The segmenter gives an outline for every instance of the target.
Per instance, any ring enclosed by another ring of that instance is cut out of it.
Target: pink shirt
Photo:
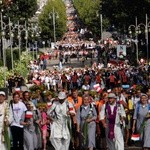
[[[42,117],[42,123],[46,122],[47,120],[47,114],[44,112],[43,111],[41,115]],[[41,129],[43,130],[47,130],[47,124],[43,125],[42,125]]]

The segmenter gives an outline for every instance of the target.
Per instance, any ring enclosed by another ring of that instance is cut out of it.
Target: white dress
[[[2,133],[3,129],[4,123],[5,118],[8,118],[6,119],[10,122],[8,123],[11,123],[13,118],[12,115],[12,113],[10,112],[12,112],[9,107],[7,103],[5,101],[1,104],[0,105],[0,150],[7,150],[7,148],[5,144],[2,139],[3,137]]]
[[[58,102],[54,102],[50,109],[49,109],[47,113],[50,117],[53,113],[54,115],[54,120],[51,126],[51,131],[50,140],[55,149],[56,150],[67,150],[69,149],[70,139],[70,134],[68,126],[68,117],[70,117],[66,114],[69,109],[70,108],[71,108],[70,111],[71,112],[75,113],[75,111],[72,104],[70,103],[66,100],[62,103],[62,104]]]
[[[115,138],[113,140],[108,138],[108,136],[109,128],[106,128],[106,140],[108,148],[108,150],[124,150],[124,142],[123,135],[120,124],[121,123],[120,120],[120,116],[122,117],[126,117],[126,115],[124,109],[122,105],[118,106],[117,105],[117,110],[114,129],[114,134]],[[105,107],[105,104],[104,104],[101,110],[100,115],[100,120],[101,120],[105,119],[105,115],[106,117],[106,121],[107,125],[108,123]],[[112,105],[110,105],[111,109],[111,111],[112,113],[116,104]]]

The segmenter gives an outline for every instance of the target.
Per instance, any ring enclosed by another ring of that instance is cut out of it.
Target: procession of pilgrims
[[[40,149],[44,150],[53,148],[56,150],[92,150],[96,149],[123,150],[131,144],[140,143],[144,150],[148,150],[150,146],[150,87],[143,94],[140,90],[130,91],[125,91],[120,87],[114,87],[111,91],[107,90],[104,90],[99,93],[99,99],[95,102],[94,97],[90,92],[92,91],[86,89],[81,92],[76,88],[72,89],[70,94],[67,90],[62,90],[57,93],[49,91],[45,94],[45,103],[39,104],[34,102],[36,101],[31,98],[31,92],[27,91],[19,92],[14,92],[12,95],[12,99],[9,103],[6,99],[6,93],[0,90],[0,150],[36,150]]]
[[[15,84],[12,86],[8,86],[11,97],[11,100],[7,100],[8,94],[0,90],[0,150],[27,150],[50,149],[61,150],[95,150],[93,149],[124,150],[126,147],[138,144],[145,150],[150,149],[150,128],[149,130],[150,103],[149,72],[144,68],[119,68],[115,70],[112,68],[108,68],[105,70],[99,69],[94,64],[91,68],[76,69],[70,68],[60,71],[54,68],[54,70],[30,70],[28,81],[30,83],[35,83],[27,90],[22,90],[19,80],[15,80]],[[55,76],[55,84],[50,84],[49,80],[51,76]]]

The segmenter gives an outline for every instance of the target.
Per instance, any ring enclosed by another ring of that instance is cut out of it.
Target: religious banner
[[[120,58],[124,58],[126,55],[126,45],[117,45],[117,57]]]

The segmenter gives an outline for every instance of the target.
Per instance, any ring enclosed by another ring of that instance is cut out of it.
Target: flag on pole
[[[96,84],[93,86],[95,91],[99,93],[100,93],[104,90],[103,89],[100,85],[101,84]]]
[[[139,141],[140,139],[140,134],[132,134],[131,136],[131,140],[135,141]]]
[[[29,119],[33,118],[33,113],[31,111],[27,111],[25,115],[26,120],[27,119]]]

